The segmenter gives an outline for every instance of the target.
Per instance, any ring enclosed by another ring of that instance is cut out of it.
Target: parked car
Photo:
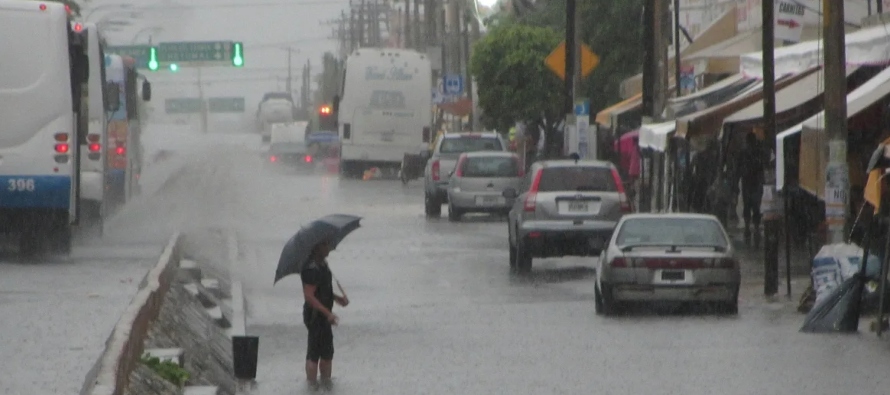
[[[436,144],[428,161],[424,168],[425,212],[427,216],[436,217],[441,216],[441,206],[448,202],[448,192],[449,178],[460,155],[467,152],[482,151],[506,151],[507,145],[497,132],[457,132],[443,134]]]
[[[533,258],[541,258],[571,256],[597,256],[607,244],[617,223],[623,215],[632,211],[617,170],[610,162],[587,160],[553,160],[537,162],[532,165],[524,182],[524,191],[520,194],[514,189],[506,189],[503,196],[508,199],[515,199],[508,220],[510,267],[525,272],[531,269]]]
[[[514,203],[512,199],[507,199],[502,192],[508,188],[519,189],[522,182],[524,174],[519,158],[514,154],[508,152],[488,151],[478,151],[461,154],[455,167],[453,174],[449,176],[448,198],[448,218],[452,221],[458,221],[464,213],[496,213],[507,214]]]
[[[716,302],[729,314],[738,314],[738,296],[741,278],[738,262],[734,258],[734,253],[730,239],[719,220],[713,215],[685,213],[666,214],[634,214],[623,217],[619,223],[607,249],[597,264],[595,299],[597,314],[612,315],[618,313],[622,302],[645,302],[668,301],[693,302]]]

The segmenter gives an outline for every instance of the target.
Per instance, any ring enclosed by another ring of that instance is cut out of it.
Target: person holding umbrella
[[[332,362],[334,351],[332,327],[338,325],[338,318],[332,311],[334,302],[344,307],[350,304],[345,292],[333,275],[327,261],[328,255],[346,235],[359,227],[360,217],[341,214],[334,214],[318,219],[305,226],[286,243],[282,251],[275,277],[275,282],[288,275],[300,273],[304,300],[303,313],[303,320],[308,332],[306,361],[305,368],[308,384],[315,389],[320,383],[327,388],[331,385]],[[336,282],[342,296],[334,294],[333,282]]]
[[[304,299],[303,317],[308,333],[306,364],[305,368],[308,382],[311,386],[317,386],[319,373],[322,385],[330,385],[334,350],[332,326],[338,325],[338,318],[332,311],[335,302],[345,308],[349,303],[348,297],[336,295],[333,289],[333,276],[326,259],[331,249],[328,242],[320,242],[312,251],[309,265],[302,271],[301,276]]]

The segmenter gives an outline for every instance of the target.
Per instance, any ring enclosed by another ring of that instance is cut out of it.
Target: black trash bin
[[[233,356],[234,374],[237,379],[252,380],[256,378],[258,359],[258,350],[259,338],[256,336],[233,336],[232,340]]]

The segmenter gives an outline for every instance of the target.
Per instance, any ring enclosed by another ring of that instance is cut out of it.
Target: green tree
[[[323,55],[322,62],[322,73],[315,75],[315,82],[317,82],[319,87],[314,96],[315,102],[320,104],[323,103],[330,104],[334,96],[339,94],[341,89],[340,85],[342,78],[342,63],[332,52],[327,52]]]
[[[560,42],[560,37],[553,29],[517,23],[499,23],[475,44],[470,62],[470,71],[476,82],[478,90],[478,105],[486,115],[482,120],[485,127],[503,131],[509,129],[516,121],[525,121],[528,125],[542,127],[549,142],[554,135],[558,124],[562,120],[563,104],[560,79],[545,66],[544,59]]]
[[[599,66],[582,82],[583,95],[591,99],[591,108],[594,113],[620,100],[619,93],[620,83],[627,78],[641,72],[643,63],[642,28],[641,20],[643,7],[642,0],[622,0],[620,1],[578,1],[578,7],[582,21],[580,26],[582,39],[600,58]],[[552,28],[562,34],[565,30],[565,0],[538,0],[534,8],[514,18],[514,22]]]

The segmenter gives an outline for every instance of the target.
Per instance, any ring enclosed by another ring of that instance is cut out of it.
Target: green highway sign
[[[168,114],[181,114],[200,113],[202,108],[202,102],[200,98],[170,98],[165,100],[165,112]]]
[[[231,65],[232,61],[232,53],[233,41],[206,41],[204,42],[167,42],[158,44],[158,52],[159,62],[165,64],[176,64],[179,66],[202,66]]]
[[[137,68],[146,68],[150,59],[151,46],[147,45],[127,45],[125,46],[110,46],[105,49],[106,53],[130,57],[135,60]]]
[[[212,113],[240,113],[245,111],[245,99],[242,97],[215,97],[208,100],[208,110]]]

